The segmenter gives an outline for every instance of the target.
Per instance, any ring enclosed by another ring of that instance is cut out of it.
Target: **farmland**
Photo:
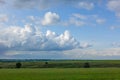
[[[28,61],[1,61],[0,64],[0,80],[120,80],[120,60],[47,60],[37,61],[32,60]],[[84,68],[83,66],[87,61],[90,65],[90,68]],[[21,68],[17,69],[16,67],[16,63],[19,62],[22,64]]]
[[[47,60],[37,61],[32,60],[28,61],[2,61],[0,63],[0,68],[15,68],[15,66],[16,62],[21,62],[22,64],[22,68],[83,68],[84,63],[88,62],[89,63],[91,68],[112,68],[117,67],[115,68],[120,68],[120,60]],[[47,65],[46,63],[47,61]]]
[[[84,68],[42,68],[36,69],[38,68],[34,69],[25,69],[21,68],[23,69],[1,69],[0,72],[0,79],[3,80],[120,80],[120,69],[118,68],[86,68],[88,69]]]

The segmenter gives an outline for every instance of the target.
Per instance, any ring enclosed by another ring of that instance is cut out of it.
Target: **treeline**
[[[25,61],[11,62],[0,62],[0,68],[19,68],[19,67],[16,66],[20,66],[20,68],[102,68],[113,67],[120,67],[120,60],[64,60],[66,61],[61,60],[63,61],[60,60],[56,61]]]
[[[45,62],[44,66],[40,68],[53,68],[53,66],[49,66],[48,62]],[[17,62],[15,66],[15,68],[22,68],[22,63],[21,62]],[[90,63],[87,62],[83,64],[83,68],[90,68]],[[55,64],[54,67],[56,67]],[[65,64],[64,66],[66,66]],[[29,69],[29,66],[28,67]],[[59,67],[60,67],[60,66],[59,65]],[[2,68],[2,67],[1,66],[1,68]],[[37,67],[36,66],[36,68],[37,68]]]

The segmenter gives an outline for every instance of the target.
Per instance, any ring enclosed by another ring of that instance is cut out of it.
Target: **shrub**
[[[49,62],[45,62],[46,66],[48,63]]]
[[[90,68],[90,64],[87,62],[85,63],[84,64],[84,68]]]
[[[16,68],[21,68],[22,64],[19,62],[16,63]]]

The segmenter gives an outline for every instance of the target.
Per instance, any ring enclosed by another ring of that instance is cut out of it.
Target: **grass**
[[[89,62],[91,67],[94,68],[100,68],[113,67],[111,68],[116,67],[116,68],[120,67],[120,60],[59,60],[55,61],[48,61],[47,60],[48,64],[46,65],[45,63],[46,61],[30,61],[29,63],[29,61],[21,62],[22,64],[22,68],[46,68],[44,67],[49,68],[83,68],[83,66],[85,62]],[[15,68],[16,62],[0,62],[0,68]]]
[[[85,68],[87,69],[83,68],[50,68],[30,69],[26,68],[28,69],[21,68],[23,69],[0,69],[0,80],[120,80],[120,68]]]

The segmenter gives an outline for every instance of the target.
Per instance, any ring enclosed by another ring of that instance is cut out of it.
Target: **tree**
[[[16,63],[16,68],[21,68],[22,64],[19,62]]]
[[[90,64],[87,62],[85,63],[84,64],[84,68],[90,68]]]
[[[45,62],[46,66],[48,63],[49,62]]]

